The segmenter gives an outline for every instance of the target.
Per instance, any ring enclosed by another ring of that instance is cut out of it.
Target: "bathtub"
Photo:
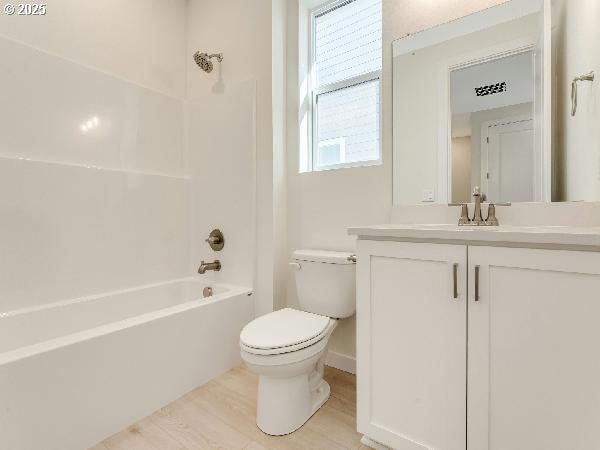
[[[0,314],[0,449],[21,450],[81,450],[91,446],[241,362],[238,342],[240,329],[255,316],[251,289],[221,284],[211,284],[213,296],[203,298],[203,289],[208,285],[197,278],[185,278]]]

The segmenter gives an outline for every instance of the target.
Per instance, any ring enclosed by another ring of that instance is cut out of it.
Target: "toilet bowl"
[[[303,310],[287,308],[267,314],[254,320],[244,327],[240,335],[241,356],[248,368],[259,376],[256,423],[260,429],[269,435],[283,435],[291,433],[303,425],[329,398],[330,387],[323,378],[324,364],[330,337],[337,324],[337,319],[351,316],[355,312],[354,259],[350,253],[310,250],[294,251],[293,264],[299,303]]]

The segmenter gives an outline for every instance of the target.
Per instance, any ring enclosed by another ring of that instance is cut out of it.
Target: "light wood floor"
[[[206,449],[246,449],[250,450],[269,449],[368,449],[359,443],[361,435],[356,432],[356,389],[355,376],[326,366],[325,377],[331,387],[330,399],[306,424],[292,434],[281,437],[268,436],[259,430],[255,422],[257,387],[257,377],[243,367],[238,367],[205,384],[135,424],[96,445],[92,450],[183,450]]]

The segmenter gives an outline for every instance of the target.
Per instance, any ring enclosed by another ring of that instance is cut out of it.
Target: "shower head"
[[[215,57],[219,63],[222,62],[223,58],[222,53],[213,54],[203,53],[196,51],[193,56],[195,63],[203,70],[209,74],[213,69],[213,62],[210,60]]]

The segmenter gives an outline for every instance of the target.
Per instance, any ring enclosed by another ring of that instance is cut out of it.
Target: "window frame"
[[[314,87],[316,74],[316,41],[315,36],[316,28],[315,23],[316,17],[337,8],[354,2],[354,0],[334,0],[310,10],[308,55],[309,59],[308,87],[310,91],[309,100],[309,113],[310,117],[309,124],[310,128],[309,133],[308,164],[307,171],[311,172],[331,170],[345,168],[380,165],[383,163],[382,148],[382,69],[324,85],[318,88]],[[318,96],[357,86],[361,84],[378,80],[378,114],[379,118],[378,129],[379,135],[378,144],[378,158],[371,160],[348,162],[318,167]]]

